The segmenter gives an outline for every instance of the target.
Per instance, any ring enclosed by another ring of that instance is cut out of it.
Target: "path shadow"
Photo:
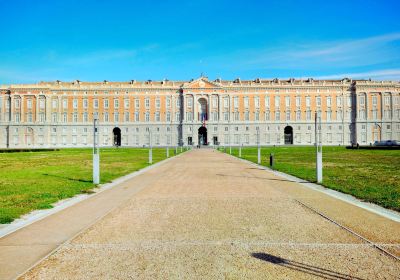
[[[310,183],[307,181],[296,181],[284,179],[268,178],[253,176],[244,176],[234,175],[220,174],[216,174],[217,176],[232,177],[244,178],[257,179],[267,180],[274,181],[290,182],[297,183]]]
[[[43,173],[42,175],[58,178],[64,179],[72,181],[83,182],[88,183],[92,183],[92,181],[90,180],[78,179],[66,177],[52,174]]]
[[[251,256],[260,260],[294,270],[305,273],[325,279],[341,279],[348,280],[352,279],[361,280],[365,280],[358,277],[345,274],[341,273],[331,270],[311,265],[306,264],[299,262],[286,259],[280,257],[265,253],[261,253],[252,253]]]

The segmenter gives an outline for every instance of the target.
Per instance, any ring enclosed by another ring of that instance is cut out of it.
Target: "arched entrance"
[[[116,146],[121,146],[121,129],[117,127],[116,126],[113,130],[113,138],[114,140],[113,145]]]
[[[201,126],[198,130],[198,143],[201,145],[207,145],[207,128],[205,126]]]
[[[290,126],[286,126],[284,129],[284,137],[285,145],[292,144],[293,144],[293,128]]]

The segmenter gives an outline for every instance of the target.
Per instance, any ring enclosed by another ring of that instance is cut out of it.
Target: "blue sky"
[[[239,77],[243,79],[303,77],[328,78],[344,77],[400,80],[400,1],[369,0],[357,1],[290,1],[286,0],[272,1],[226,1],[222,0],[184,1],[103,1],[70,0],[66,1],[42,1],[0,0],[1,21],[0,28],[0,84],[25,83],[53,80],[71,81],[76,79],[90,81],[160,80],[166,78],[172,80],[186,80],[199,77],[202,72],[211,79],[232,79]]]

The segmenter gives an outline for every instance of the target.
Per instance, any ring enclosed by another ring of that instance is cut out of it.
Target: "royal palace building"
[[[42,82],[35,84],[19,84],[0,86],[0,148],[83,147],[90,147],[93,142],[93,119],[99,119],[99,139],[101,146],[121,146],[140,147],[149,145],[158,146],[193,145],[257,145],[314,145],[315,112],[321,119],[322,142],[326,145],[369,145],[378,140],[400,140],[400,83],[391,81],[352,80],[346,78],[341,80],[292,79],[288,80],[273,79],[236,80],[230,81],[218,79],[213,81],[202,77],[189,81],[163,81],[97,82]]]

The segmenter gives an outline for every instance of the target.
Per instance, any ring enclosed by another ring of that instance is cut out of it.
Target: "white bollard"
[[[166,157],[169,158],[169,147],[167,147],[166,150]]]
[[[152,148],[150,148],[149,151],[149,164],[152,164]]]
[[[260,164],[261,164],[261,149],[262,148],[258,147],[258,158],[257,163]]]
[[[317,177],[317,183],[322,183],[323,174],[322,173],[322,149],[321,151],[317,151],[317,159],[316,163]]]
[[[93,183],[95,184],[99,184],[100,182],[100,164],[99,166],[100,161],[99,154],[97,153],[95,154],[93,154]]]
[[[242,146],[239,146],[239,156],[241,159],[242,155]]]

